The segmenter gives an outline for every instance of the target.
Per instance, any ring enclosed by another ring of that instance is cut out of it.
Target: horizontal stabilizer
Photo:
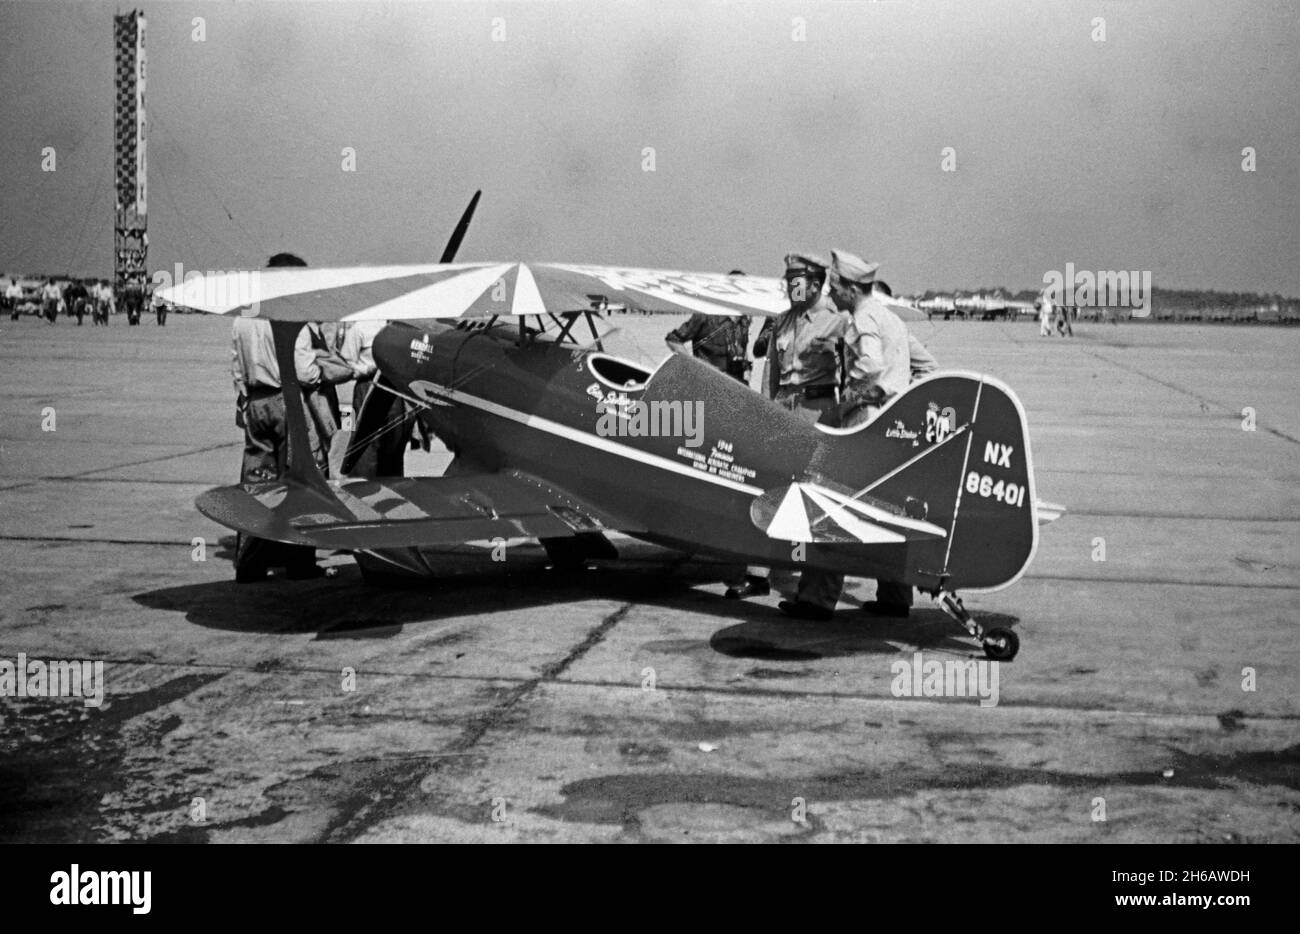
[[[1066,511],[1066,507],[1056,504],[1044,501],[1040,499],[1035,499],[1035,508],[1037,519],[1037,524],[1041,527],[1059,519]]]
[[[751,521],[771,538],[783,541],[831,544],[889,544],[946,538],[946,529],[920,519],[907,516],[903,511],[878,500],[868,501],[814,482],[800,482],[769,491],[755,500],[750,509]]]

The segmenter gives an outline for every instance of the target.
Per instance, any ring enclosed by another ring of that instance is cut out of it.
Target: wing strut
[[[297,378],[294,356],[295,344],[299,332],[304,325],[299,322],[270,320],[285,407],[288,436],[288,460],[286,476],[314,490],[328,492],[329,488],[313,457],[306,421],[307,416],[303,394]]]

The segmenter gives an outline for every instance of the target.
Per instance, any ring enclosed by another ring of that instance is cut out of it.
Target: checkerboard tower
[[[140,10],[114,16],[115,64],[115,180],[116,206],[114,244],[115,287],[118,294],[130,283],[135,283],[143,289],[146,278],[147,245],[146,126],[144,101],[145,81],[145,17]]]

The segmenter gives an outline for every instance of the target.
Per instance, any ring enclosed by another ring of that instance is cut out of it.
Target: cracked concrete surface
[[[1297,331],[1267,328],[1081,325],[1074,341],[1037,339],[1035,325],[949,322],[913,326],[945,366],[991,372],[1014,387],[1028,411],[1040,495],[1071,510],[1045,531],[1030,573],[1008,590],[966,598],[974,614],[1020,633],[1021,656],[1001,668],[999,705],[985,709],[972,699],[895,699],[890,665],[919,651],[938,660],[978,657],[971,643],[922,597],[912,620],[871,621],[856,609],[872,585],[853,580],[831,624],[785,621],[772,598],[738,603],[720,597],[732,568],[620,539],[625,560],[570,574],[551,572],[535,544],[513,545],[504,564],[472,544],[430,553],[442,576],[426,587],[388,591],[365,585],[347,556],[328,556],[335,579],[235,586],[226,533],[193,510],[194,495],[236,477],[240,438],[232,423],[226,320],[175,315],[166,327],[49,328],[29,319],[0,328],[0,564],[0,658],[103,659],[108,693],[99,710],[70,699],[0,697],[0,840],[48,841],[1291,841],[1300,839],[1297,593],[1300,589]],[[624,317],[611,350],[653,360],[672,319]],[[1259,430],[1242,431],[1243,407],[1255,408]],[[58,412],[55,432],[40,430],[45,405]],[[419,470],[437,470],[438,457],[419,457]]]

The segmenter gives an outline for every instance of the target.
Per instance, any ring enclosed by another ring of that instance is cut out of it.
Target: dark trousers
[[[843,587],[844,576],[816,569],[802,571],[798,579],[796,600],[833,608]],[[836,401],[834,393],[823,390],[810,395],[793,386],[781,386],[776,390],[775,401],[799,416],[811,422],[816,422],[828,411],[834,408]],[[746,570],[746,575],[754,577],[769,577],[768,569],[751,565]]]
[[[353,396],[354,428],[343,466],[344,473],[361,478],[403,476],[406,447],[412,428],[410,421],[404,418],[406,412],[404,400],[386,391],[374,391],[373,380],[359,380],[355,386]]]
[[[842,591],[845,575],[816,570],[810,570],[803,573],[800,580],[797,599],[828,609],[834,609]],[[877,580],[876,601],[882,604],[900,607],[909,607],[913,605],[913,588],[909,585],[894,581]],[[860,405],[848,410],[847,422],[842,427],[851,427],[856,424],[870,420],[880,411],[879,407],[868,405]],[[834,407],[834,400],[830,399],[830,407]]]
[[[245,442],[240,483],[254,483],[278,480],[282,476],[288,460],[289,444],[284,396],[277,390],[249,389],[245,416]],[[262,572],[271,567],[284,567],[293,573],[312,568],[315,562],[315,549],[307,546],[288,545],[247,536],[240,533],[236,548],[235,565],[237,574]]]
[[[727,361],[724,372],[743,383],[748,384],[748,370],[747,361],[743,358],[734,358]]]
[[[893,581],[877,580],[876,601],[881,604],[899,607],[909,607],[913,605],[914,597],[913,587],[899,582]]]
[[[797,387],[781,386],[776,392],[775,401],[800,416],[811,422],[818,422],[827,411],[835,408],[837,402],[833,392],[828,393],[823,389],[809,395]]]

